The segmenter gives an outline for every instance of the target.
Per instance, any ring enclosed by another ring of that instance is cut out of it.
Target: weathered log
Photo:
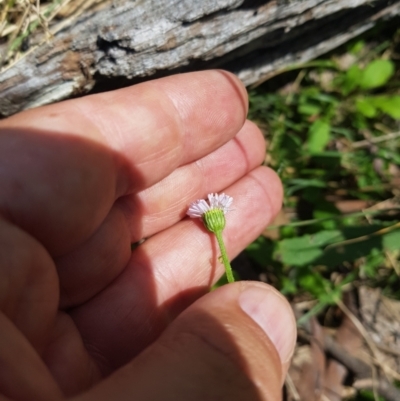
[[[56,34],[51,40],[33,49],[15,64],[0,74],[0,114],[7,116],[24,109],[50,103],[88,92],[101,85],[110,89],[173,73],[209,68],[225,68],[234,72],[248,85],[261,81],[275,72],[288,66],[310,60],[340,45],[355,36],[373,27],[378,20],[400,15],[400,0],[201,0],[120,0],[95,13],[88,12]]]

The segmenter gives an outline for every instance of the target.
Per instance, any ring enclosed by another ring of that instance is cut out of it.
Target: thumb
[[[173,322],[157,341],[131,362],[100,383],[88,392],[76,399],[82,401],[120,401],[124,400],[151,401],[206,401],[211,400],[242,401],[279,401],[281,397],[281,389],[294,348],[296,339],[296,325],[290,306],[281,294],[266,284],[251,282],[238,282],[221,288],[206,295],[194,303]]]

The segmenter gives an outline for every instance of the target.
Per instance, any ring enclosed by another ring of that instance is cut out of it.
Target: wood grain
[[[27,108],[35,107],[89,92],[116,88],[149,79],[179,72],[210,68],[225,68],[234,72],[248,85],[257,84],[286,67],[312,59],[344,43],[353,37],[373,27],[378,20],[395,16],[400,13],[400,0],[209,0],[121,0],[112,2],[98,12],[87,12],[57,33],[51,40],[32,49],[15,64],[0,74],[0,114],[7,116]]]

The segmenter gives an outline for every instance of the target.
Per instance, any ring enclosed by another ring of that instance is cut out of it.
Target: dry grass
[[[97,7],[103,3],[109,2],[111,0],[10,0],[0,0],[0,72],[6,69],[13,64],[29,51],[45,41],[47,41],[56,33],[68,25],[82,13],[90,9]]]

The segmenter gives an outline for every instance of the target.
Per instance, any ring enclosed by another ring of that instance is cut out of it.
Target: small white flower
[[[206,228],[211,232],[215,234],[221,253],[221,258],[225,268],[227,279],[229,283],[234,282],[234,278],[228,257],[223,240],[222,232],[225,227],[226,222],[225,215],[228,211],[233,201],[233,198],[223,193],[221,195],[212,193],[208,195],[208,203],[204,199],[198,200],[190,204],[187,215],[193,218],[201,218]]]
[[[192,218],[201,218],[207,212],[214,209],[218,209],[222,210],[225,215],[228,211],[233,201],[233,198],[223,193],[219,195],[216,192],[215,194],[211,193],[208,196],[209,205],[204,199],[197,200],[191,204],[187,212],[187,215]]]

